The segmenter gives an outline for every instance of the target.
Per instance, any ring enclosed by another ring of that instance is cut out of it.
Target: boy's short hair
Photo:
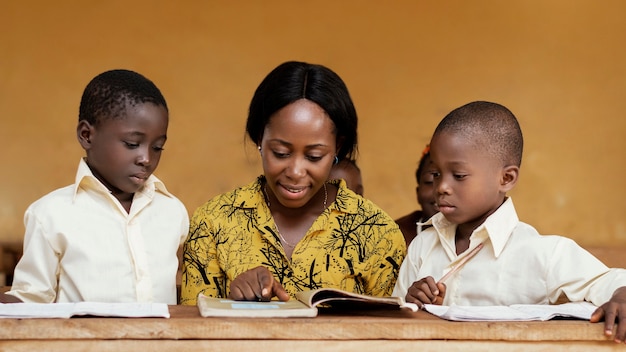
[[[122,117],[127,107],[148,102],[161,106],[168,110],[165,99],[154,83],[142,75],[130,70],[117,69],[104,72],[93,78],[86,87],[83,93],[80,104],[79,113],[79,121],[84,120],[93,125],[98,125],[102,120]]]
[[[523,138],[521,128],[514,114],[508,109],[500,104],[483,101],[476,101],[462,106],[450,112],[439,124],[434,132],[435,136],[440,133],[457,133],[463,135],[491,154],[495,156],[505,165],[515,165],[519,167],[521,163],[523,148]]]

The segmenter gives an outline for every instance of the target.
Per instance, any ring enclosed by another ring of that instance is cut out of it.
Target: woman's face
[[[263,167],[268,187],[282,205],[289,208],[299,208],[304,206],[316,195],[328,178],[336,152],[336,140],[334,124],[321,107],[307,99],[301,99],[284,107],[273,114],[265,128],[262,140],[260,145]]]

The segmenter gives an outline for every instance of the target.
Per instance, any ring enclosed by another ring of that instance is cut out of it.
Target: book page
[[[380,297],[366,295],[354,293],[332,288],[324,288],[322,289],[301,291],[295,294],[297,298],[309,306],[317,307],[349,309],[360,309],[364,310],[371,309],[396,309],[407,308],[413,311],[418,311],[418,306],[412,303],[406,303],[403,298],[390,296]]]
[[[586,302],[572,302],[559,305],[523,305],[501,306],[442,306],[427,304],[424,306],[425,310],[441,318],[454,321],[543,321],[558,317],[567,317],[571,318],[589,320],[593,312],[597,307],[590,303]]]
[[[0,304],[0,318],[69,318],[73,316],[87,315],[109,317],[156,317],[169,318],[170,316],[167,304],[163,303],[114,303],[92,302],[79,302],[77,303],[22,303]]]
[[[296,299],[292,299],[286,302],[274,300],[267,302],[245,301],[237,301],[228,299],[208,297],[201,294],[198,297],[197,303],[200,313],[204,317],[249,317],[253,318],[262,317],[266,318],[271,317],[313,317],[317,316],[317,308],[308,306]]]

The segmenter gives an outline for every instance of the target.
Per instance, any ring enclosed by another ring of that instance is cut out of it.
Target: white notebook
[[[554,305],[524,305],[498,306],[443,306],[427,304],[424,307],[425,310],[443,319],[455,321],[544,321],[559,317],[571,318],[589,320],[592,314],[598,308],[589,302],[571,302],[569,303]]]
[[[167,304],[163,303],[114,303],[92,302],[79,302],[75,303],[20,303],[0,304],[0,318],[69,318],[75,316],[84,316],[86,315],[108,317],[152,317],[169,318],[170,314]]]

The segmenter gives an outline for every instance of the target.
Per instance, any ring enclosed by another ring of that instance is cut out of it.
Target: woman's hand
[[[266,267],[259,266],[241,274],[234,279],[230,286],[230,293],[228,297],[230,299],[242,301],[270,301],[273,297],[277,297],[280,301],[288,301],[290,297],[281,284],[277,281]]]

